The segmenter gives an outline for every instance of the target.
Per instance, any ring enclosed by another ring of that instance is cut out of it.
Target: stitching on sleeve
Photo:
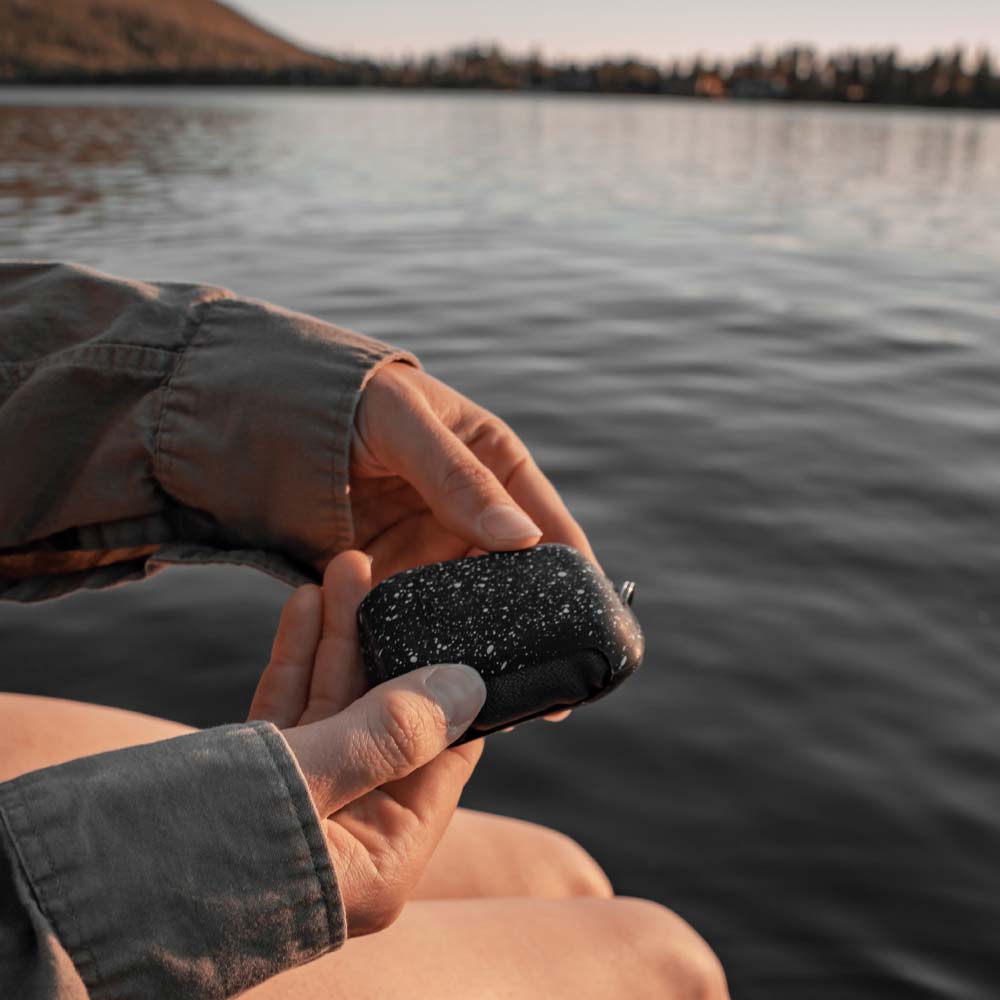
[[[296,818],[301,839],[309,857],[320,896],[324,904],[323,908],[326,919],[326,942],[328,947],[339,921],[335,921],[331,909],[331,904],[323,887],[323,881],[320,875],[315,854],[306,836],[302,815],[288,781],[283,763],[279,761],[270,744],[261,731],[261,726],[251,725],[251,730],[265,749],[283,784],[291,808]],[[326,839],[321,829],[320,834]]]
[[[1,799],[0,801],[0,824],[5,832],[7,842],[15,855],[21,872],[30,889],[39,910],[43,909],[42,895],[32,876],[30,869],[12,825]],[[12,784],[11,789],[14,794],[19,794],[16,785]]]
[[[55,864],[47,843],[34,819],[29,803],[29,797],[21,786],[15,783],[12,788],[27,818],[27,825],[34,840],[38,842],[41,854],[48,868],[46,876],[53,878],[76,939],[76,946],[72,949],[86,957],[93,969],[93,978],[79,970],[81,976],[89,988],[95,988],[100,985],[102,979],[95,954],[85,940],[81,930],[81,925],[69,895],[65,891],[61,875]],[[19,848],[16,848],[28,879],[40,904],[45,898],[48,892],[42,893],[38,884],[32,877]],[[56,916],[51,910],[51,906],[45,905],[53,925],[56,925]],[[64,941],[68,951],[72,947],[69,942]],[[11,840],[16,844],[16,837]]]
[[[136,345],[114,342],[103,342],[99,344],[81,345],[28,361],[8,362],[0,360],[0,381],[6,385],[17,386],[35,374],[52,368],[65,367],[108,367],[115,371],[129,372],[139,375],[160,373],[174,362],[181,350]]]

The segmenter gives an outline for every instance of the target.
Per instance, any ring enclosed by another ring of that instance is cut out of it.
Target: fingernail
[[[519,541],[540,536],[543,532],[529,517],[515,507],[507,506],[494,506],[486,509],[481,515],[480,523],[484,532],[497,542],[504,543]]]
[[[448,664],[438,666],[425,677],[425,684],[440,707],[445,714],[449,743],[465,732],[478,714],[486,698],[486,689],[484,681],[478,672],[466,665]]]

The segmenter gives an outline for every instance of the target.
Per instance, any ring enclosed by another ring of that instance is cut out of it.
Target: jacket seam
[[[207,300],[192,307],[182,344],[176,353],[177,359],[173,368],[167,375],[163,382],[163,395],[155,424],[152,463],[153,478],[165,492],[170,492],[167,485],[169,460],[164,460],[164,442],[167,433],[163,427],[170,422],[166,419],[173,390],[174,380],[185,366],[191,351],[191,347],[206,320],[208,311],[215,302],[224,300]]]
[[[0,823],[6,833],[7,841],[15,855],[21,872],[31,892],[38,909],[44,912],[44,906],[40,892],[33,879],[28,865],[20,844],[10,820],[7,815],[7,810],[0,803]],[[11,788],[16,790],[16,785]]]
[[[99,344],[88,344],[66,349],[47,356],[27,361],[0,361],[0,381],[16,385],[40,371],[61,367],[109,367],[116,371],[129,371],[139,374],[162,374],[162,369],[180,354],[182,349],[160,348],[116,342],[103,342]],[[107,365],[107,356],[117,352],[128,352],[136,357],[130,359],[113,361],[112,365]]]
[[[85,940],[81,930],[81,925],[71,899],[64,887],[61,874],[55,863],[47,842],[38,829],[27,796],[22,788],[15,784],[12,790],[26,816],[29,834],[38,842],[41,855],[49,870],[44,874],[55,880],[57,891],[65,906],[65,911],[77,940],[75,946],[71,946],[68,941],[63,942],[68,951],[80,953],[88,960],[93,971],[93,977],[78,968],[81,977],[89,987],[99,987],[102,978],[95,954]],[[17,837],[11,837],[22,864],[25,875],[42,909],[49,911],[47,915],[57,931],[55,914],[51,912],[47,897],[48,893],[42,891],[40,886],[33,877],[17,842]],[[12,833],[8,819],[4,817],[5,826]]]

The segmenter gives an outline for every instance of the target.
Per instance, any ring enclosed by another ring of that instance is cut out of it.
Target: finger
[[[287,727],[297,723],[306,705],[314,659],[322,628],[322,597],[320,588],[314,585],[306,585],[296,590],[285,604],[273,646],[270,660],[258,683],[247,720],[267,720],[280,727]]]
[[[567,544],[577,549],[598,565],[596,557],[585,534],[568,510],[556,489],[530,456],[517,467],[507,483],[509,492],[543,530],[543,541]]]
[[[545,721],[554,722],[559,722],[563,721],[571,715],[572,711],[571,709],[564,709],[566,710],[557,711],[544,715],[543,717]]]
[[[567,544],[576,548],[597,563],[585,534],[569,512],[558,492],[538,466],[526,446],[509,426],[486,411],[479,411],[469,436],[462,435],[470,449],[483,464],[494,471],[510,495],[543,531],[543,541]]]
[[[368,551],[374,558],[373,569],[375,583],[403,570],[430,563],[458,558],[470,553],[470,547],[466,541],[451,533],[443,530],[435,516],[425,508],[422,512],[412,514],[391,527],[371,543]]]
[[[516,503],[494,474],[437,416],[421,399],[412,404],[409,420],[395,422],[385,435],[386,461],[415,487],[441,524],[468,543],[491,551],[522,548],[537,542],[543,531]]]
[[[308,725],[287,730],[284,734],[304,771],[318,809],[327,816],[371,790],[404,777],[435,758],[467,729],[479,712],[486,697],[485,683],[477,672],[468,666],[449,664],[418,669],[374,688],[336,716]]]
[[[322,612],[322,635],[317,648],[306,707],[298,723],[305,725],[339,712],[363,693],[367,686],[361,661],[357,624],[358,605],[371,588],[371,561],[363,552],[352,550],[340,554],[330,562],[324,574]]]

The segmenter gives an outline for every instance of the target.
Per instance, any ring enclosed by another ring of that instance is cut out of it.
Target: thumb
[[[283,734],[301,766],[320,814],[327,817],[375,788],[402,778],[435,758],[468,729],[486,700],[486,689],[482,677],[473,669],[465,665],[449,664],[421,668],[377,686],[336,715],[315,723],[286,730]]]

